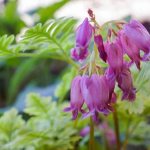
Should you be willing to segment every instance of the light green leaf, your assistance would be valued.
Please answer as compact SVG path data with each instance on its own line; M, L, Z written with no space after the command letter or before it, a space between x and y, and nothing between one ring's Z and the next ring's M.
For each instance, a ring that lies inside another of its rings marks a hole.
M25 110L25 112L31 115L34 115L39 116L45 114L47 114L49 110L49 106L51 103L51 99L50 97L42 99L41 98L39 95L33 94L29 94L27 97L27 104Z
M38 13L38 14L40 18L40 22L44 22L50 18L53 18L56 11L58 11L58 9L65 5L68 1L69 3L69 0L61 0L53 4L46 7L40 8L37 13Z
M121 110L125 110L123 111L127 110L129 114L141 114L143 112L144 108L144 102L142 98L143 97L137 94L137 99L136 97L135 101L132 102L126 101L125 100L120 102L119 105L119 109Z
M24 124L25 123L20 115L19 116L17 110L13 109L11 109L11 110L5 113L4 114L1 118L0 116L0 146L1 146L7 143L12 141L18 134L19 130L21 129Z
M58 86L55 92L55 96L59 98L60 101L63 100L66 95L66 94L69 90L71 85L72 80L75 76L77 73L76 69L74 68L70 69L70 68L66 70L61 79L61 81Z

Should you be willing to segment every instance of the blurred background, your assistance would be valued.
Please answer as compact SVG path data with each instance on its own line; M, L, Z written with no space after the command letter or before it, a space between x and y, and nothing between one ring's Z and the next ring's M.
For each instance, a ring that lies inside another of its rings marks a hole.
M92 9L96 15L97 21L101 24L107 21L112 20L122 19L124 18L128 20L133 17L141 21L146 28L150 31L150 0L99 0L35 0L32 1L28 0L0 0L0 36L4 34L8 34L9 35L14 34L19 38L21 34L27 29L25 28L31 27L40 22L43 23L52 18L57 18L65 16L71 17L75 17L78 21L78 23L86 17L88 8ZM26 94L32 91L40 93L44 95L54 95L54 90L62 77L64 73L67 69L67 65L65 62L47 59L40 60L32 58L8 58L6 59L0 59L0 107L2 112L8 109L13 106L21 111L24 107L24 99Z

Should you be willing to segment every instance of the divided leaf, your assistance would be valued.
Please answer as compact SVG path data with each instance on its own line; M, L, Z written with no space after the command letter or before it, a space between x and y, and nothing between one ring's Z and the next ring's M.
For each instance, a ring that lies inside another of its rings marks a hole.
M70 38L71 35L73 31L74 25L75 27L76 20L72 18L61 18L59 19L51 20L47 22L43 25L41 24L37 24L36 26L29 29L26 32L23 36L23 38L20 42L26 45L26 50L37 50L33 52L35 53L45 53L49 55L51 54L62 55L62 57L67 55L68 50L73 46L73 42ZM63 59L65 59L64 57Z
M26 104L25 112L31 115L40 116L44 114L47 114L49 110L49 108L51 104L51 98L49 97L41 99L42 98L38 95L34 94L29 94L27 97L27 102L26 100L27 106Z

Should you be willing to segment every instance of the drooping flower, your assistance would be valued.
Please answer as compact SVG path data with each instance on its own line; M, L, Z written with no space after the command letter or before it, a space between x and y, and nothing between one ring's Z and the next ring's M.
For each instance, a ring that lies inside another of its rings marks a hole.
M74 60L78 61L83 60L88 56L88 49L83 47L82 49L82 47L78 47L76 46L75 48L71 49L71 56Z
M88 18L85 18L85 19L81 25L77 28L76 33L76 42L75 46L71 51L71 55L73 59L79 61L77 60L82 60L86 58L88 55L88 48L92 35L92 33L93 29L88 20Z
M141 62L140 54L140 50L136 44L134 44L133 40L129 37L126 35L124 31L121 31L119 37L121 41L122 46L125 53L129 56L133 63L134 61L138 69L140 69L140 60Z
M101 35L96 35L95 37L94 35L94 40L97 46L99 53L100 58L104 61L106 62L107 56L107 55L104 48L103 39Z
M71 100L70 107L65 109L67 111L72 111L73 119L76 119L79 111L83 113L83 118L90 116L92 116L95 121L98 119L98 113L108 114L113 109L111 104L116 102L115 85L116 81L118 83L118 87L122 90L122 99L125 100L134 101L136 97L136 89L134 88L131 73L129 68L131 65L129 64L135 63L138 69L140 69L140 61L150 59L150 35L147 31L142 24L135 20L131 20L130 23L119 22L109 23L114 25L108 29L108 34L106 39L109 41L104 42L102 36L97 34L99 30L99 25L97 25L97 21L95 20L95 16L91 10L89 10L90 19L93 24L93 28L86 17L83 22L76 31L76 42L75 46L71 51L71 55L73 59L77 61L81 61L85 59L88 55L89 50L88 50L91 39L94 33L94 46L96 45L101 59L108 64L108 69L101 68L104 66L99 66L96 55L95 51L91 51L91 56L88 60L87 64L80 69L80 73L83 74L89 73L90 76L86 75L78 76L73 80L71 88ZM127 54L131 60L131 62L125 62L124 58L124 54ZM87 106L88 112L83 111L82 108L83 103ZM143 53L140 53L142 49ZM116 26L116 28L113 27Z
M100 112L105 113L103 114L108 114L109 110L108 105L107 105L109 101L109 87L105 76L101 76L94 74L90 77L86 75L82 77L84 78L81 81L81 89L84 100L89 110L89 112L88 113L84 115L84 117L93 116L93 119L96 120L97 120L97 113Z
M71 86L71 91L70 96L71 100L70 103L70 107L65 108L64 111L72 111L73 117L73 119L76 119L78 115L79 110L81 113L82 111L82 106L84 102L81 92L80 84L82 77L80 76L76 76L73 80Z
M116 95L114 91L115 88L116 76L112 68L109 67L109 69L108 67L105 73L106 78L108 82L109 88L109 97L110 103L115 103L116 101Z
M137 45L137 46L139 49L144 51L145 53L144 58L147 59L149 59L146 57L150 55L149 52L150 54L150 35L146 29L141 23L136 20L131 20L130 23L126 24L123 29L127 37L133 41L133 44Z
M120 42L117 38L115 41L111 43L112 42L109 42L105 43L105 48L107 55L107 60L110 67L112 68L116 75L121 72L123 64L123 52L122 48L120 44Z
M125 63L121 73L118 75L117 79L118 85L123 92L122 99L125 100L134 101L136 97L136 89L134 88L132 78L131 73L127 65Z

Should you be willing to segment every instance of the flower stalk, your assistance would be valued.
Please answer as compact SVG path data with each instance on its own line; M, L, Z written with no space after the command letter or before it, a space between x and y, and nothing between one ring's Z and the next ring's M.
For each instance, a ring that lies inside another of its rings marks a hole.
M94 136L94 125L92 117L90 117L90 137L89 146L89 150L95 150Z
M114 109L113 116L114 124L116 137L116 141L117 145L116 146L116 150L121 150L120 140L119 127L118 117L117 113L117 109L115 105L114 104Z

